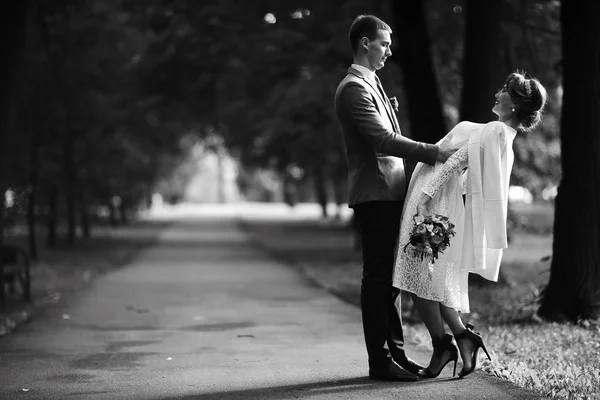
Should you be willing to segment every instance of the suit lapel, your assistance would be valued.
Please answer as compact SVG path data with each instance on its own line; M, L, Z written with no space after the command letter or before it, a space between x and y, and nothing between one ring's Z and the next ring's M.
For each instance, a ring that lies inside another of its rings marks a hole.
M350 67L348 72L360 78L366 82L370 87L375 96L379 98L383 104L385 110L393 128L398 133L400 132L398 123L396 118L392 110L388 99L383 97L383 95L377 87L376 83L365 77L362 72L354 68Z

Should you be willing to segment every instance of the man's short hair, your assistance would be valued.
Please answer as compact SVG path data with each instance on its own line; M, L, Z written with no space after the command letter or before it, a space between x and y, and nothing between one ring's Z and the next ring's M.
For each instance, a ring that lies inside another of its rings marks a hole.
M366 37L370 40L374 40L377 36L378 30L386 30L392 33L390 26L380 19L372 15L359 15L354 20L349 29L349 39L353 54L356 54L358 49L360 40L364 37Z

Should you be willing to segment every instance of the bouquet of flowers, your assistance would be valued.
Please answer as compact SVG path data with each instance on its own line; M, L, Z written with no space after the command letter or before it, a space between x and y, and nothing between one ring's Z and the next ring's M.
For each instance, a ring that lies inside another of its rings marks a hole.
M450 222L448 217L437 214L432 215L422 216L422 215L415 217L415 225L410 234L410 240L404 247L405 254L410 249L413 255L420 257L422 261L426 256L431 255L434 262L444 250L449 247L451 237L455 236L454 224Z

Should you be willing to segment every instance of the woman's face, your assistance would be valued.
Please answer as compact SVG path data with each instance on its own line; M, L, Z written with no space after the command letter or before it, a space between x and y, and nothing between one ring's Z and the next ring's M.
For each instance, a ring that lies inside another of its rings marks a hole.
M492 109L493 112L498 116L500 121L506 121L511 119L513 114L514 103L511 98L507 91L507 87L506 84L503 88L498 91L495 95L496 100Z

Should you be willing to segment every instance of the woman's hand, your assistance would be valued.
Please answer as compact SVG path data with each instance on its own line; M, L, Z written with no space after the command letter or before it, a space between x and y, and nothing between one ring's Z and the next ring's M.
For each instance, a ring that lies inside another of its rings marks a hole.
M416 216L424 216L429 214L428 206L431 200L431 197L424 193L423 193L420 200L419 204L417 206L417 212Z
M417 207L417 212L416 216L424 216L428 214L427 206L425 205L419 204Z

